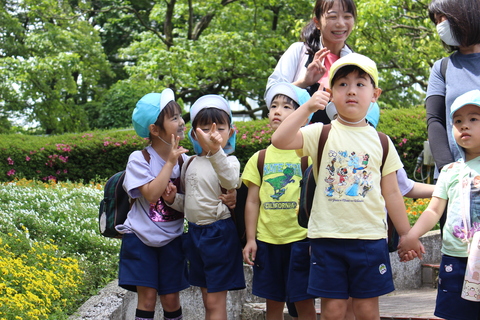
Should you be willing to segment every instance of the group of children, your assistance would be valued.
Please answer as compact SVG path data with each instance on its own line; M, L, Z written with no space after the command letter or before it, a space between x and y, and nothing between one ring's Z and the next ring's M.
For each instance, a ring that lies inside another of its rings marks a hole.
M314 298L321 297L322 320L337 319L380 319L378 297L394 290L387 241L387 212L400 236L399 253L401 260L408 261L425 253L419 237L431 229L440 217L448 201L448 220L444 230L442 263L452 265L455 272L440 270L440 279L451 288L462 284L465 271L469 233L458 232L465 229L460 208L462 179L473 185L480 168L475 159L480 153L480 91L476 90L460 97L452 111L455 139L465 155L464 160L443 169L431 202L414 227L410 227L402 196L425 197L432 195L433 187L415 183L407 178L400 159L392 142L388 139L388 152L385 156L375 127L379 116L377 101L381 93L375 61L353 52L337 60L330 68L328 91L322 87L310 97L307 91L288 83L279 83L269 89L266 95L269 122L274 131L271 145L265 150L263 169L258 166L260 152L253 154L240 176L240 162L231 154L235 148L235 134L229 102L217 95L207 95L198 99L190 109L192 128L188 135L193 144L195 155L189 157L179 143L184 137L185 125L171 89L147 95L138 102L132 116L134 127L138 135L150 139L151 144L146 149L151 158L147 161L140 150L133 152L128 161L124 186L130 197L136 199L125 223L116 228L123 233L119 271L119 285L138 294L136 320L153 319L157 293L164 311L164 319L182 319L179 292L191 285L201 287L206 319L227 319L226 292L245 288L242 260L254 268L252 294L265 298L267 303L266 319L282 319L285 301L293 317L316 320ZM477 319L480 314L480 305L460 298L460 293L452 290L439 291L436 315L449 319ZM302 173L301 157L307 157L313 166L317 184L308 229L299 226L296 217ZM243 181L248 187L245 214L247 241L243 251L235 230L226 190L238 188ZM313 112L333 107L335 116L320 160L318 156L319 139L324 126L321 122L307 125ZM480 224L480 215L472 213L470 220L474 229ZM188 222L188 233L183 233L184 214Z

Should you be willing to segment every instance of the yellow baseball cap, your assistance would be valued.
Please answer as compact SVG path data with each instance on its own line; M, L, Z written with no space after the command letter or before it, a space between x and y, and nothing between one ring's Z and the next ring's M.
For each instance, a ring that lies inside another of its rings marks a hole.
M332 81L334 76L339 69L345 66L352 65L356 66L360 68L370 75L374 82L376 87L378 88L378 71L375 62L369 58L363 55L356 53L350 53L337 60L331 67L329 77L329 84L332 88Z

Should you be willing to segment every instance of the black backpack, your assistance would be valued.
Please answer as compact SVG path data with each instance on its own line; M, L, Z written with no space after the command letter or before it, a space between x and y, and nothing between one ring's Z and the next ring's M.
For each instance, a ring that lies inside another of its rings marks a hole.
M135 199L130 199L123 187L123 183L125 175L125 170L118 172L111 177L109 179L105 185L104 190L104 198L100 201L99 214L99 229L101 234L106 237L116 238L120 238L123 236L114 227L120 224L123 224L131 207L135 201ZM150 164L150 154L143 148L142 153L146 161Z
M301 183L301 188L299 204L298 217L297 215L299 225L307 229L316 187L316 183L313 172L313 165L311 165L304 171ZM399 236L390 218L387 215L388 233L388 247L390 252L396 251L398 246ZM319 141L317 159L317 173L319 171L323 150L331 128L330 123L323 126ZM382 163L380 171L382 171L389 149L388 138L383 132L377 132L383 149Z

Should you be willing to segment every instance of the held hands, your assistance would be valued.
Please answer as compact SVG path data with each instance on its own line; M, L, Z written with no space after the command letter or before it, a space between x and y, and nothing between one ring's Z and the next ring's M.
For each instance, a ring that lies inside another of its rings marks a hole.
M423 259L423 254L425 254L425 250L423 245L418 238L414 237L409 233L400 237L400 241L398 247L398 254L401 262L407 262L412 260L415 258Z
M170 181L167 186L164 192L161 197L162 197L164 201L168 204L172 204L174 202L177 191L177 187Z
M213 123L209 131L205 132L199 128L196 129L196 133L197 139L200 145L204 151L208 151L212 155L219 151L222 146L223 141L222 137L216 128L216 123Z
M237 190L235 189L230 189L225 193L220 195L219 198L228 208L233 210L236 206L236 200Z

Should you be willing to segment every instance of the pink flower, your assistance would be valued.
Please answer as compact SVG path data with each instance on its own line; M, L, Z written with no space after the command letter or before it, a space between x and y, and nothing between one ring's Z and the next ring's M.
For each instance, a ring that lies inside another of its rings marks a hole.
M244 133L241 137L241 139L246 139L247 137L246 133L245 135Z
M7 159L9 165L14 165L14 161L9 157Z
M31 158L28 156L26 156L26 161L29 161Z
M7 174L9 176L14 175L16 171L13 169L12 169L8 171Z
M107 146L111 143L108 141L104 141L103 145L104 143L104 146Z

